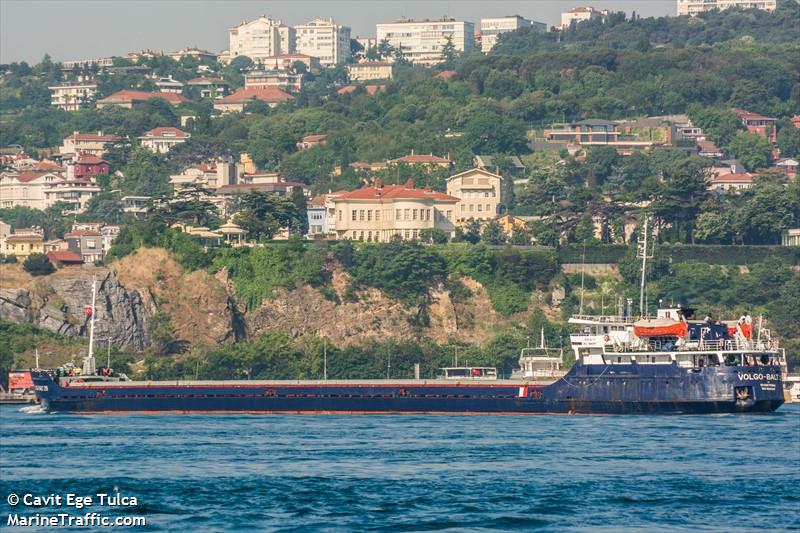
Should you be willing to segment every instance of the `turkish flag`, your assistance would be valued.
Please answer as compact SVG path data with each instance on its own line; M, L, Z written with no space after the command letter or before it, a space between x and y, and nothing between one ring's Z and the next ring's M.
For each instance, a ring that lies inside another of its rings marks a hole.
M88 316L92 316L93 312L93 310L91 306L85 306L85 311Z

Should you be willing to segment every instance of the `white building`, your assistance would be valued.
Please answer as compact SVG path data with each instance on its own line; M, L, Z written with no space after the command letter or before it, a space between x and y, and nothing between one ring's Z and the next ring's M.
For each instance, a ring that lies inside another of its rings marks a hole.
M93 83L71 83L47 87L52 92L51 99L51 105L58 108L68 111L76 111L83 107L92 104L97 90L97 84Z
M572 22L578 23L607 15L608 11L599 11L591 7L575 7L569 11L561 14L561 29L565 30L569 28Z
M512 16L488 18L481 19L480 27L481 39L481 51L486 54L494 47L497 42L497 36L502 33L510 32L525 27L531 27L535 32L545 33L548 26L544 23L529 20L517 15Z
M78 213L84 210L89 199L101 191L100 187L92 179L66 179L62 174L51 172L22 172L8 171L0 173L0 208L26 207L43 210L57 202L65 202L71 205L66 209L70 213Z
M777 6L777 0L677 0L677 16L688 15L694 16L699 13L716 9L723 10L732 7L738 7L746 9L755 8L770 11L774 11Z
M139 138L141 146L147 148L156 153L166 153L176 145L184 143L190 136L190 134L173 127L158 127L147 132Z
M302 89L303 79L303 75L281 70L258 70L245 73L245 89L250 88L259 88L276 87L283 90L291 92L298 92Z
M392 79L393 69L392 64L388 62L378 61L368 61L364 62L347 65L348 74L350 81L364 81L388 79Z
M228 59L232 60L239 56L246 56L258 63L267 57L294 52L295 33L293 28L289 27L279 20L274 20L265 15L254 20L243 22L236 27L229 29L229 44Z
M432 20L416 21L404 19L390 23L380 23L376 25L377 34L376 38L379 44L385 40L392 46L400 50L404 58L412 62L427 64L436 64L442 61L442 51L448 40L452 40L455 50L466 53L474 51L474 23L445 18L440 20Z
M331 66L346 62L351 56L350 39L351 31L349 27L335 24L333 19L316 18L306 24L295 26L295 48L297 52L318 58L322 66Z

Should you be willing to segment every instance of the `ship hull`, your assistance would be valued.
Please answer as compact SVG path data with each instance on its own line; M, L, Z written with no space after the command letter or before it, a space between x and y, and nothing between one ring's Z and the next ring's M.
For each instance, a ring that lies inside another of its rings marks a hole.
M287 413L329 414L695 414L769 412L776 410L784 401L780 367L712 367L688 369L672 365L616 364L615 365L577 365L565 376L546 386L508 380L464 382L424 381L339 381L141 382L58 383L46 372L33 372L35 388L44 408L52 412L75 413L230 413L274 414Z

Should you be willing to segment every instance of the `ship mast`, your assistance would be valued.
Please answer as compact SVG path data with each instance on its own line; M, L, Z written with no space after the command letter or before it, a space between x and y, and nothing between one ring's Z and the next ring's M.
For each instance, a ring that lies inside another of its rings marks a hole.
M642 260L640 290L640 300L639 304L640 314L642 317L646 317L645 300L646 268L646 261L654 256L651 252L648 256L648 240L649 236L648 225L648 218L645 218L643 232L643 242L639 249L639 256Z
M96 278L93 278L92 289L92 301L90 311L90 323L89 346L88 356L84 359L83 370L83 375L94 375L96 371L95 359L93 351L94 332L95 320L96 290Z

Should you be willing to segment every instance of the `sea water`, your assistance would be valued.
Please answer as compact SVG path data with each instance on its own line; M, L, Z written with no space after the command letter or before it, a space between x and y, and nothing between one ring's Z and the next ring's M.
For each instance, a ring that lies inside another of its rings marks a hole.
M61 513L82 516L91 510L107 516L144 516L147 531L567 531L743 531L800 529L800 405L794 403L768 415L662 416L491 416L177 415L67 415L27 412L16 406L0 406L0 528L6 529L9 514ZM93 507L8 505L11 494L95 496ZM136 505L100 506L96 494L109 494L136 500Z

